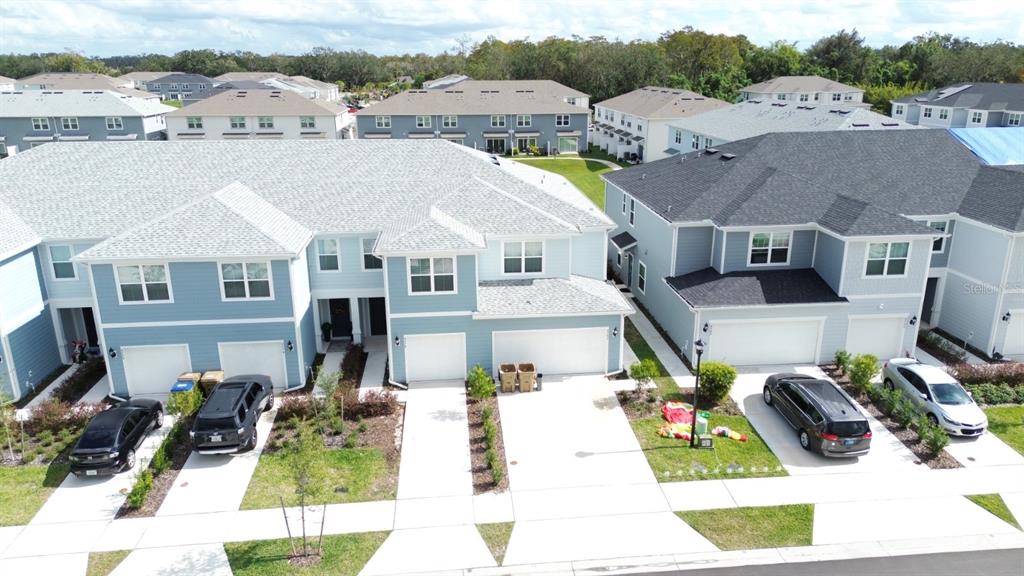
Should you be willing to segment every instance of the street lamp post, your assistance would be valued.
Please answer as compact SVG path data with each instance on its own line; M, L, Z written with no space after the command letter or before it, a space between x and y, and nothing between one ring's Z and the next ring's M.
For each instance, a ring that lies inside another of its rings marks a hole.
M700 369L701 359L705 346L702 340L698 339L694 344L694 348L697 358L696 372L697 372L694 389L693 405L693 409L691 421L690 442L690 447L694 449L698 445L695 432L698 413L697 405L700 379Z

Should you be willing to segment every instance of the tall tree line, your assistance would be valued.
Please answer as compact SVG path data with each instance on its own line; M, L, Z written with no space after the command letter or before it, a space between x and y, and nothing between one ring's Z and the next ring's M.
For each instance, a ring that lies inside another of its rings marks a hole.
M867 100L880 104L895 96L960 81L1024 82L1024 46L1004 41L980 43L946 34L928 33L898 46L869 47L857 30L842 30L822 38L803 50L783 40L757 47L742 35L710 34L690 27L665 32L656 41L620 41L599 36L502 41L493 37L474 44L464 37L453 48L438 55L416 54L378 56L359 50L341 51L321 46L301 55L261 54L245 51L225 52L208 49L186 50L173 55L149 54L92 59L73 53L14 55L0 55L0 75L18 78L45 71L84 71L117 74L135 70L182 71L214 76L233 71L269 71L306 76L355 88L388 84L405 75L417 82L451 73L464 73L478 79L551 79L590 94L595 102L650 84L685 88L733 102L743 86L781 75L813 74L865 87Z

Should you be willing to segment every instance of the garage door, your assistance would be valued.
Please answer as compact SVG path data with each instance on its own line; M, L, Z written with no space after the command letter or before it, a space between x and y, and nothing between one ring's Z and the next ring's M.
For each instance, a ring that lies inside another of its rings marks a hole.
M451 333L449 334L407 335L405 339L405 350L406 382L456 379L464 380L467 374L465 333Z
M148 395L166 395L179 375L191 370L188 346L184 344L176 345L138 346L124 347L122 351L125 374L129 395L134 397Z
M532 362L541 374L607 373L608 335L608 328L536 330L493 332L493 370L496 375L498 364L505 363Z
M1003 356L1010 355L1024 355L1024 310L1012 310L1011 317L1007 329L1002 352Z
M903 336L904 326L907 320L902 317L865 318L850 318L846 344L846 350L852 354L870 354L883 361L903 355Z
M711 322L712 328L711 335L708 339L707 355L709 359L717 360L736 365L764 365L806 363L816 363L822 320L772 320L770 321L736 322Z
M286 374L284 345L282 341L266 341L260 342L218 343L221 368L226 378L234 376L252 374L268 375L276 388L285 388L288 384Z

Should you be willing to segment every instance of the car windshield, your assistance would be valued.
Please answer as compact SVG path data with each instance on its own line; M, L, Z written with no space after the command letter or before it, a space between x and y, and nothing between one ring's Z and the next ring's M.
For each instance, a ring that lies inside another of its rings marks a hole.
M830 429L833 434L846 437L861 436L868 432L869 428L866 421L840 421L842 422L831 422Z
M227 417L223 418L201 418L196 420L196 429L199 431L221 431L232 430L236 427L235 420L231 417Z
M971 399L961 387L960 385L952 383L942 383L938 384L932 384L930 387L934 398L937 403L945 405L962 405L971 403Z
M78 443L78 448L87 449L113 448L117 430L108 428L99 428L97 429L86 429L82 435Z

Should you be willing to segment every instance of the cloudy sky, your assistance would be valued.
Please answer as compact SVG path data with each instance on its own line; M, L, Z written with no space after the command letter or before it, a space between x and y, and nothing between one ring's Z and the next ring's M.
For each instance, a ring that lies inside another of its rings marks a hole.
M803 48L821 36L843 28L857 28L871 45L899 44L919 34L935 30L982 41L1002 39L1024 44L1024 3L1019 0L847 0L826 2L776 1L601 1L487 0L465 1L427 0L384 0L373 2L351 0L1 0L0 5L0 53L73 50L93 57L147 52L168 53L190 48L300 53L316 46L364 50L377 54L416 52L437 53L453 47L457 37L467 36L475 42L492 35L505 40L576 35L631 39L654 39L662 31L690 25L709 32L746 35L757 44L765 44L778 38L796 42Z

